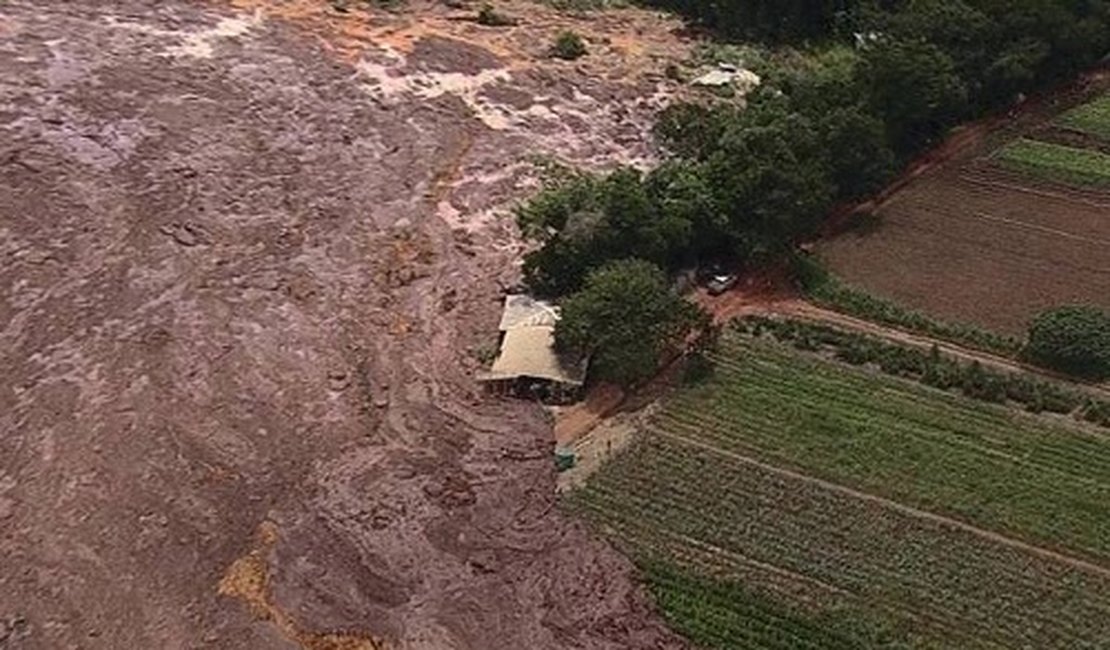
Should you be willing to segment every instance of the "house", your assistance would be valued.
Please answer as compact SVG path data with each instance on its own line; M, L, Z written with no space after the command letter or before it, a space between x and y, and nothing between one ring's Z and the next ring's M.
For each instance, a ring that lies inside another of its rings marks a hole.
M559 318L558 307L522 294L506 295L499 328L501 333L499 353L489 370L478 375L477 379L493 391L523 396L537 397L546 401L562 402L576 398L585 381L588 359L584 357L555 351L554 330Z

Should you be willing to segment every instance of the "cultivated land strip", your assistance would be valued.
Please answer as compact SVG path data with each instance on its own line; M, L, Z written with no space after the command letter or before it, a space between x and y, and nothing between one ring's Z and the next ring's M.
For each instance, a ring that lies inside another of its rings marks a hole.
M786 299L762 306L739 311L737 315L745 314L792 317L811 322L831 325L892 341L926 349L935 345L940 352L967 361L977 361L986 366L999 370L1033 375L1052 380L1065 382L1076 389L1097 397L1110 398L1110 387L1103 383L1086 382L1069 376L1009 358L960 346L946 341L908 332L894 327L879 324L816 305L800 299Z
M1026 542L949 517L918 508L911 507L889 499L864 492L803 473L780 467L701 441L652 426L652 433L686 445L700 448L742 464L757 467L763 470L841 494L873 503L915 517L967 532L992 542L1053 561L1062 563L1082 571L1110 579L1110 568Z

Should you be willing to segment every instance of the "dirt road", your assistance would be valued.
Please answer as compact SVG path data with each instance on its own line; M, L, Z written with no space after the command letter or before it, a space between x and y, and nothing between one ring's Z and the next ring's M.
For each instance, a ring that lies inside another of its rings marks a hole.
M519 244L498 211L536 184L525 157L538 151L589 164L650 159L650 117L667 88L637 71L651 59L615 36L586 67L526 62L543 50L554 21L484 36L441 5L428 5L426 24L400 16L330 15L327 2L236 3L239 9L179 0L70 3L17 0L0 5L0 577L0 648L482 648L660 648L680 645L651 612L624 559L555 511L551 429L536 406L482 397L470 377L477 364L467 352L496 326L500 285L514 281ZM668 26L640 12L621 23L677 48Z

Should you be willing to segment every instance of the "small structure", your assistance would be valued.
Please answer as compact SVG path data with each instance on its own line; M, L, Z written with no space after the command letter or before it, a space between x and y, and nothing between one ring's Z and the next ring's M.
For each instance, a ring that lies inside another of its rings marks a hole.
M500 326L501 336L499 354L489 371L479 374L477 379L493 391L523 396L536 397L544 401L565 402L576 398L585 381L588 358L562 353L555 350L554 329L559 317L558 307L525 295L506 295Z

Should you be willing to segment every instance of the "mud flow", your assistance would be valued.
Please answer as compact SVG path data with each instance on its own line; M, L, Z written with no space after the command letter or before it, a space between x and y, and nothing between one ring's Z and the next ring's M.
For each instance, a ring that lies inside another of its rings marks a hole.
M415 4L396 14L335 13L327 2L220 3L150 0L74 3L14 0L0 10L0 648L328 648L659 648L680 645L656 618L627 561L556 510L551 426L537 406L483 396L471 377L479 365L471 351L495 331L503 287L514 284L522 248L507 209L537 187L536 154L590 167L651 162L651 118L673 91L661 74L667 58L686 56L671 24L649 13L615 12L580 22L593 53L578 65L542 56L554 33L573 20L538 5L506 5L524 20L516 27L490 31L462 18L474 11Z

